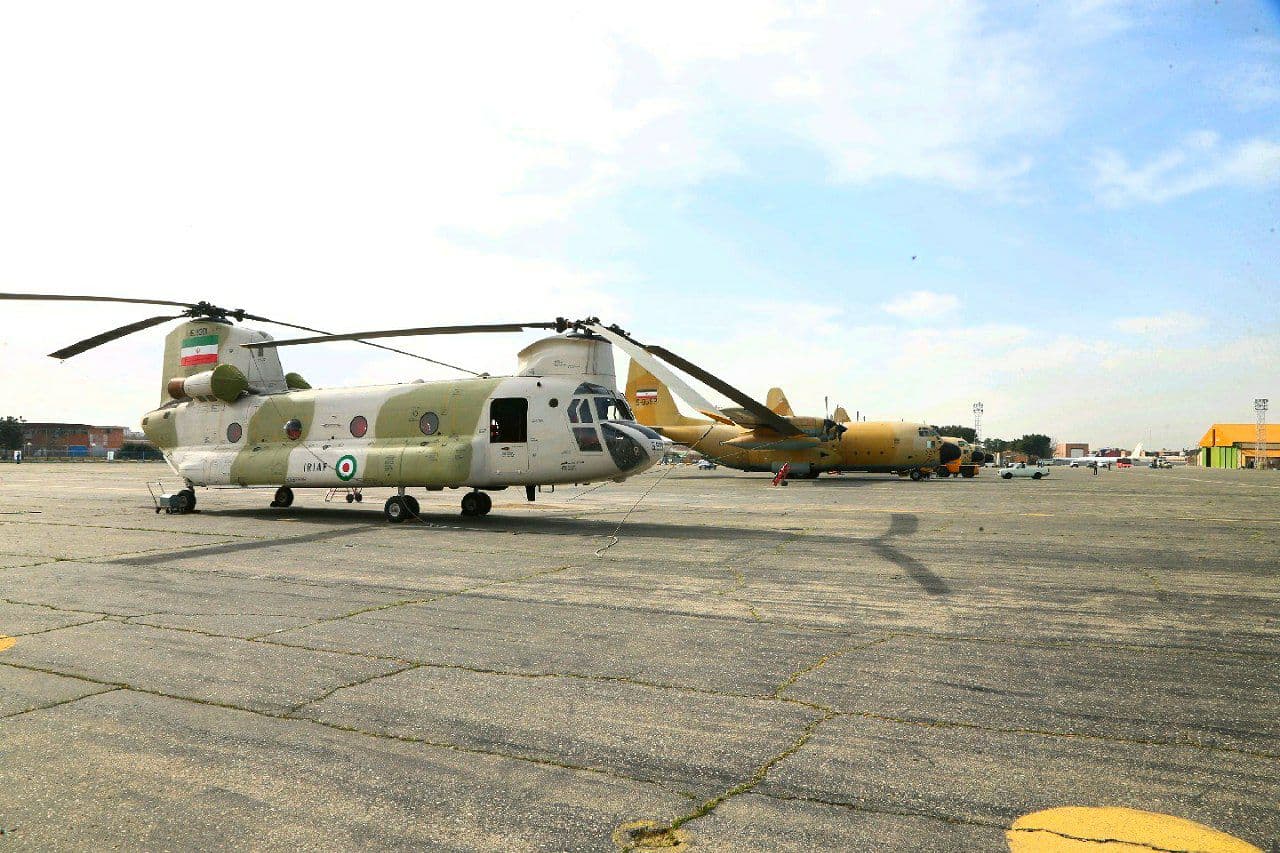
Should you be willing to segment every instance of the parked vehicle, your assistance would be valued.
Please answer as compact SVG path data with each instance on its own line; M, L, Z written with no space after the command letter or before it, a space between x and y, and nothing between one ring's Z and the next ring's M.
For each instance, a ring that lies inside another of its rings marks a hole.
M1006 480L1018 477L1027 477L1038 480L1050 475L1049 467L1039 464L1017 463L1000 469L999 476Z
M696 463L697 470L715 470L717 467L716 463L708 459L703 458Z

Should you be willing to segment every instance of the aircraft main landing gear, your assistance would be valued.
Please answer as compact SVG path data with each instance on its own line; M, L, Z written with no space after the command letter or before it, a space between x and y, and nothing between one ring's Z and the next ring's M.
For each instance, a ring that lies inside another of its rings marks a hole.
M487 493L480 491L466 493L461 500L461 509L462 515L470 517L487 515L492 507L492 501Z
M276 492L273 500L270 505L272 507L281 508L290 507L294 499L294 494L292 489L286 486L281 486Z
M418 501L412 496L404 493L404 488L400 486L398 494L388 499L384 505L384 513L388 521L394 523L400 523L410 518L418 518L420 509Z
M910 479L913 481L920 481L923 477L922 473L917 469L912 469L909 474Z

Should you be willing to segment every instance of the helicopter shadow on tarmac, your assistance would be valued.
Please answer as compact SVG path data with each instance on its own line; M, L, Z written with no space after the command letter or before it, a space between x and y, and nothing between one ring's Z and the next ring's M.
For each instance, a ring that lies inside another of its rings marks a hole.
M541 515L536 517L490 516L481 519L465 519L456 514L443 512L423 512L418 521L395 526L385 523L381 510L320 507L295 507L287 509L270 508L205 510L209 516L270 522L305 519L309 523L326 525L330 528L311 532L143 555L118 561L130 565L159 565L211 555L244 552L284 545L321 541L377 529L390 535L412 535L411 531L444 529L494 533L572 536L608 538L618 530L617 520L572 518ZM841 546L852 549L864 547L902 570L930 596L947 596L952 591L947 582L914 557L904 551L897 542L918 532L919 518L913 513L892 513L888 531L873 538L810 533L804 537L807 542ZM789 541L795 531L689 523L676 524L628 520L620 532L624 536L682 541L712 540L740 543L751 538L764 544Z

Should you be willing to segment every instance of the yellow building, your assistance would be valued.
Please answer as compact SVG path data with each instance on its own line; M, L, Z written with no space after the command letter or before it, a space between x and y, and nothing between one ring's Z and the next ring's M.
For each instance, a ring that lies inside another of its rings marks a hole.
M1257 425L1253 423L1245 424L1228 424L1220 423L1211 426L1199 443L1200 449L1199 464L1206 467L1223 468L1257 468ZM1266 429L1265 463L1263 467L1280 468L1280 424L1267 424Z

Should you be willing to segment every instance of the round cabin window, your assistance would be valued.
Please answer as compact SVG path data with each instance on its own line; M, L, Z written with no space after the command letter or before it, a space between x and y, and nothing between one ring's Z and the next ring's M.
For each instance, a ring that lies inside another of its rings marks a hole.
M303 428L302 423L299 419L293 418L286 422L284 429L286 436L291 440L296 440L301 437Z
M350 434L356 438L361 438L366 435L368 427L367 419L361 415L357 415L351 421L349 427Z
M549 407L554 408L558 407L558 398L551 398L549 401Z
M227 441L232 444L237 443L241 440L243 433L242 425L237 422L234 422L228 425L226 432Z
M439 418L437 414L433 412L427 412L421 416L419 423L420 431L425 435L430 436L436 434L439 428Z

